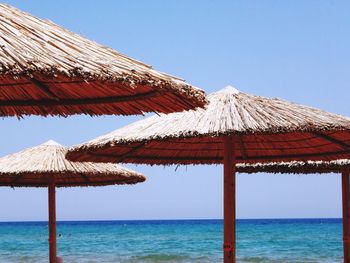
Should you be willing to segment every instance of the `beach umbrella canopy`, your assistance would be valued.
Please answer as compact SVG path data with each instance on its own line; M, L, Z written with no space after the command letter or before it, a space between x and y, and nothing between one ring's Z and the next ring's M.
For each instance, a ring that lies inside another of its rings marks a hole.
M120 184L134 184L143 182L147 179L141 174L115 164L103 164L71 162L65 159L67 148L53 141L50 141L35 147L32 147L10 155L0 158L0 186L21 187L48 187L49 193L49 229L50 263L56 263L56 226L55 187L88 186L98 186Z
M110 48L103 46L69 31L47 20L43 20L5 4L0 4L0 116L46 115L57 115L66 116L74 114L105 115L110 114L127 115L153 111L166 113L201 107L206 103L204 92L188 84L184 80L156 71L150 66L126 56Z
M266 98L243 93L232 87L228 87L208 96L209 104L205 109L200 109L184 112L150 117L95 139L85 144L75 147L68 152L67 158L77 161L124 162L167 165L174 164L224 164L224 262L235 262L235 164L278 161L307 160L329 160L350 157L350 119L324 111L274 98Z
M51 140L38 146L29 148L13 154L0 158L0 186L27 187L47 187L48 181L55 176L55 185L59 187L84 186L98 186L118 184L132 184L142 182L146 179L144 176L136 172L118 165L110 163L102 164L104 163L74 162L69 161L65 158L68 148Z
M200 109L184 112L150 117L126 126L113 132L106 134L74 148L69 151L68 158L72 160L102 162L122 162L156 164L200 164L223 163L224 153L223 138L232 137L236 145L232 148L237 163L248 163L296 160L328 160L344 158L350 154L350 119L339 115L274 98L272 99L243 93L230 86L220 91L208 95L209 105L204 109Z

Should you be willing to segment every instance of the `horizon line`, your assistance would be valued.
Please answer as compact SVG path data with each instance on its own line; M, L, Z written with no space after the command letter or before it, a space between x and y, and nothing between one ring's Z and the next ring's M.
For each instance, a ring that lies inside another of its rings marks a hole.
M217 219L213 218L188 219L184 218L185 219L97 219L75 220L58 220L55 222L119 222L117 221L123 222L127 221L131 222L140 221L223 221L222 217ZM238 222L240 220L248 220L246 221L253 220L329 220L342 219L342 217L308 217L302 218L304 217L287 218L289 217L274 218L270 217L272 218L237 218ZM26 221L13 220L1 221L0 219L0 224L3 223L42 223L49 222L46 220L24 220Z

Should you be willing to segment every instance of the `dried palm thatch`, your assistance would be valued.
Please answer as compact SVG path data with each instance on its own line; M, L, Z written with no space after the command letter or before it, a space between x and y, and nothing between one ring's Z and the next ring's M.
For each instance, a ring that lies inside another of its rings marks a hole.
M208 96L209 103L206 109L199 109L186 112L150 117L95 139L85 144L75 147L68 152L67 158L78 161L121 162L156 164L206 164L223 162L223 137L232 137L235 143L233 151L238 163L246 162L247 163L283 161L330 160L350 157L350 119L324 111L274 98L272 99L243 93L231 87L227 88Z
M0 186L4 186L47 187L51 176L55 175L55 182L57 187L82 186L94 186L120 184L135 184L140 182L144 182L146 178L141 174L114 164L109 163L105 164L71 162L65 159L67 148L53 141L52 141L0 158Z
M307 174L320 173L341 173L345 170L349 170L350 166L350 159L338 159L340 160L326 161L302 161L280 162L261 163L249 164L237 164L236 168L238 172L245 173L257 173L259 172L272 173Z
M204 106L206 102L204 92L189 85L181 79L156 71L149 66L71 32L49 21L42 20L5 4L0 4L0 116L45 115L60 115L65 116L82 113L92 115L114 114L127 115L153 111L166 113Z

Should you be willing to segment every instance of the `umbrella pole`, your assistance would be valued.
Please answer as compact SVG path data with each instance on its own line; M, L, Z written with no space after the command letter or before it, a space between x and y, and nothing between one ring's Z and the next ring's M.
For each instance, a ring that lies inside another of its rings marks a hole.
M48 196L49 216L49 262L52 263L56 263L56 211L55 182L55 178L54 176L50 176L48 188Z
M350 209L349 200L350 195L349 190L350 178L350 174L349 170L344 170L342 173L342 196L343 218L343 247L344 259L344 263L350 263Z
M225 137L224 140L224 242L223 246L224 254L224 263L236 263L236 200L235 183L235 169L234 143L232 137Z

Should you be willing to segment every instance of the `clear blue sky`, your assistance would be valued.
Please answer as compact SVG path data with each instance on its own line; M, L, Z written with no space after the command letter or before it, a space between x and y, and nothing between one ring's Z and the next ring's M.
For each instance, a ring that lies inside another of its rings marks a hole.
M73 31L142 61L153 65L156 69L180 76L209 93L230 84L243 91L264 96L273 96L350 116L350 15L350 2L338 0L311 1L198 1L164 1L160 0L136 1L82 1L48 1L33 0L29 1L4 1L41 18L49 19ZM147 183L132 186L89 188L74 188L57 190L57 220L102 219L166 219L189 218L222 218L222 166L197 166L179 167L175 173L175 167L130 166L148 175ZM304 176L255 174L257 175L237 175L237 218L316 217L341 217L340 175L310 175ZM19 121L14 118L1 119L0 156L53 139L65 145L80 143L139 119L141 117L105 117L93 118L85 116L65 118L51 118L29 117ZM20 189L0 188L0 220L47 220L47 189Z

